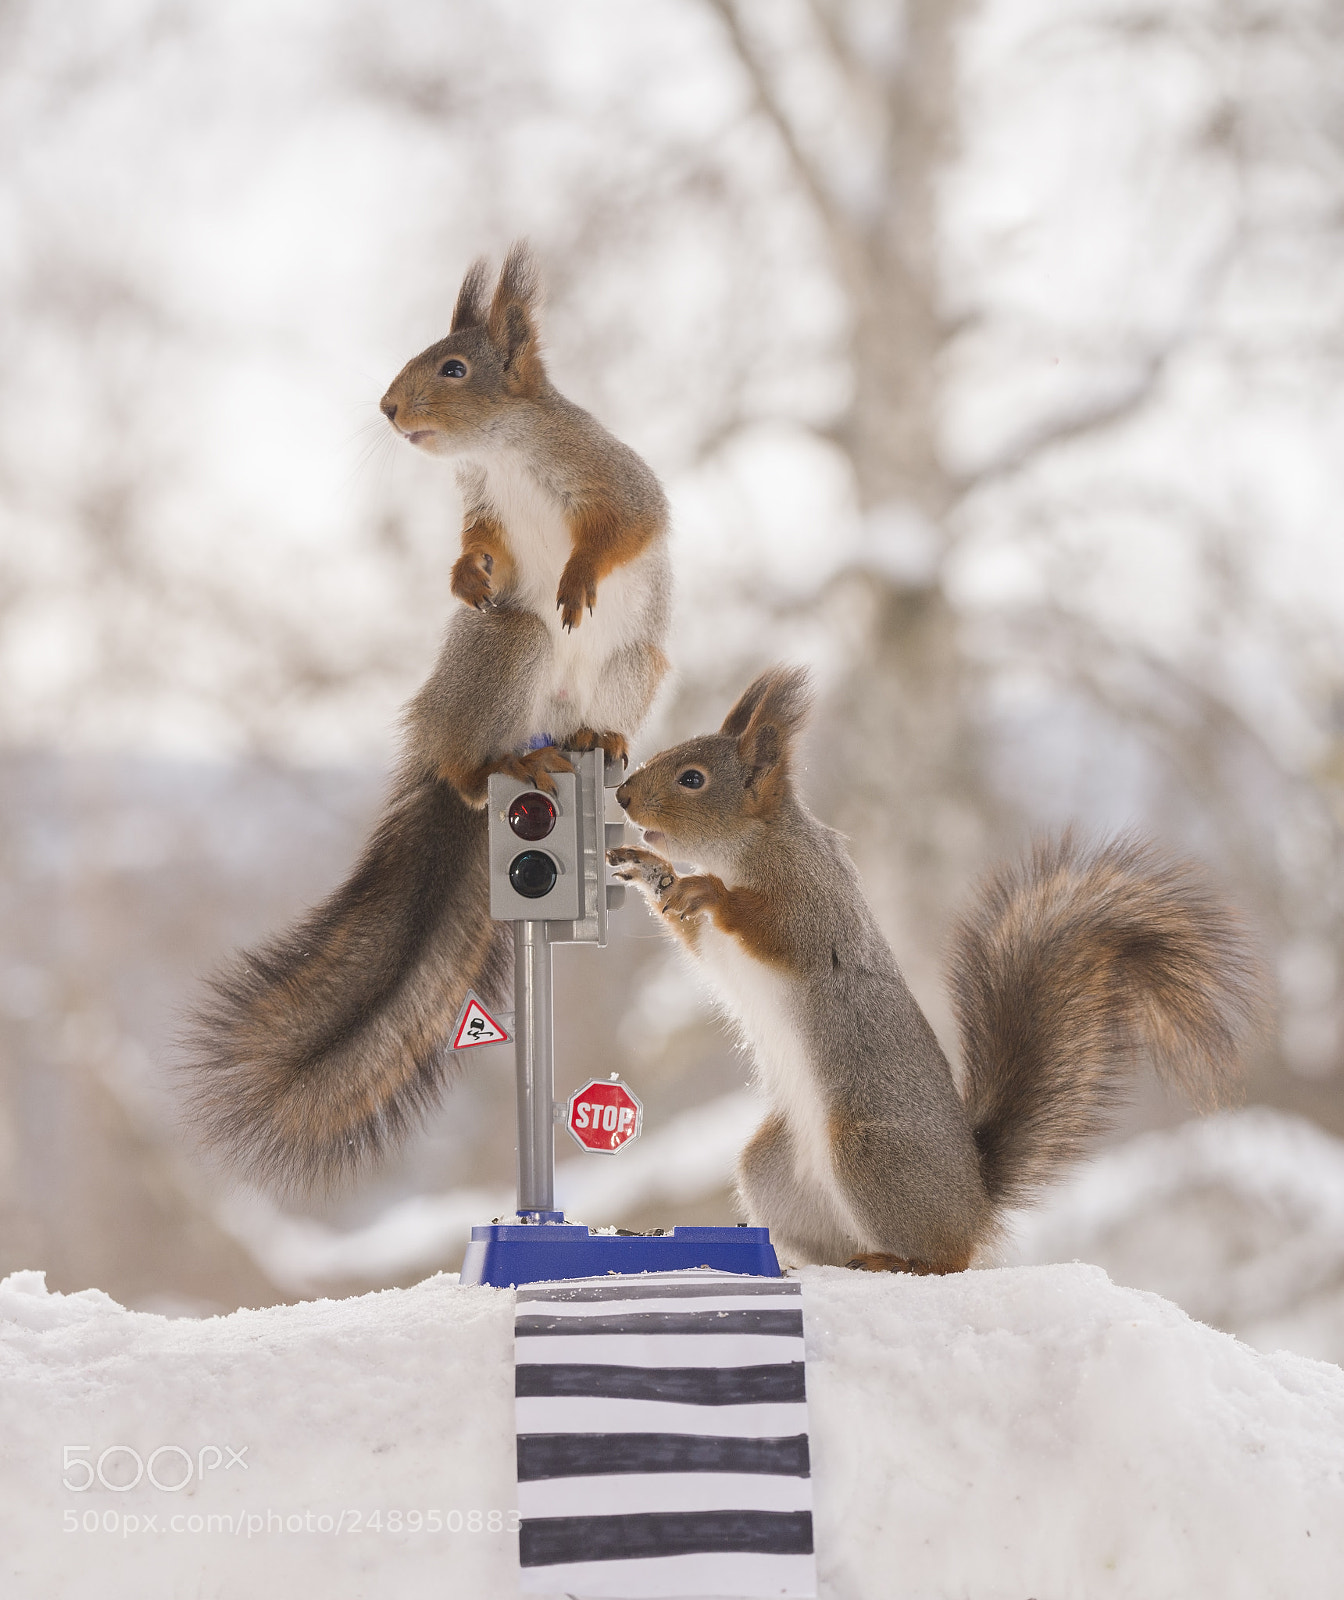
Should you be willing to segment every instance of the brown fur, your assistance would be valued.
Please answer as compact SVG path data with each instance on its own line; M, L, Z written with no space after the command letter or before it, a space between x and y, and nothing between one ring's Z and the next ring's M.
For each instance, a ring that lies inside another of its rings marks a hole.
M618 801L640 825L677 836L684 828L700 850L718 844L739 852L776 820L791 795L791 755L793 739L811 709L806 672L781 668L758 679L732 710L717 734L700 736L650 759L617 790ZM682 773L693 767L703 772L708 782L700 789L688 789L677 782Z
M239 958L211 983L215 996L197 1013L190 1070L195 1119L227 1155L252 1176L280 1187L333 1179L360 1169L401 1138L438 1095L451 1071L446 1037L469 984L498 1001L507 991L510 962L507 937L489 921L485 821L446 786L407 774L398 785L383 820L348 882L288 933Z
M538 276L530 252L520 243L510 250L492 293L486 263L475 263L460 286L449 335L406 365L381 404L396 429L430 452L459 456L465 507L462 548L451 575L456 608L434 671L406 709L406 755L383 818L351 879L286 935L236 959L196 1019L187 1090L199 1129L246 1171L278 1186L338 1179L376 1159L438 1094L451 1069L445 1037L469 985L498 1005L508 994L507 932L489 919L485 804L490 773L503 771L551 790L553 773L572 770L564 744L624 756L664 673L670 582L665 547L667 512L661 488L645 462L549 384L537 332ZM557 579L564 624L576 626L614 570L635 564L619 586L621 613L564 642L546 592ZM523 555L545 568L522 572ZM531 749L542 732L556 743ZM495 499L511 504L512 526Z
M969 1256L947 1264L932 1264L919 1260L894 1256L885 1253L871 1252L856 1255L844 1264L847 1268L872 1272L900 1272L915 1275L945 1275L966 1270L969 1265Z
M1261 1013L1263 978L1240 922L1186 863L1172 861L1135 837L1122 837L1089 850L1069 834L1037 845L1028 864L1002 868L989 879L953 937L950 982L962 1032L966 1104L981 1152L986 1188L997 1204L1020 1203L1075 1157L1101 1127L1140 1059L1149 1059L1162 1078L1202 1106L1214 1105L1227 1084L1228 1069Z
M729 934L780 987L744 986L741 1012L748 1044L760 1046L784 1096L743 1152L738 1182L752 1220L769 1224L796 1258L911 1272L959 1272L994 1239L1000 1212L1055 1176L1101 1126L1141 1057L1204 1105L1234 1080L1240 1051L1260 1020L1260 970L1240 921L1187 867L1128 837L1085 849L1068 834L990 879L953 941L952 983L966 1063L963 1094L872 918L841 841L809 816L792 789L790 747L807 712L806 675L777 668L755 680L718 730L663 752L627 778L617 795L652 847L611 851L616 874L639 887L669 929L700 954L707 924ZM824 1112L830 1176L816 1178L814 1114L795 1125L798 1068L781 1064L800 1052ZM731 1010L742 974L712 971ZM680 878L667 857L695 860L703 870Z
M778 922L764 896L750 888L728 889L719 877L709 874L680 878L661 901L664 916L684 923L708 914L718 927L735 938L749 954L764 962L787 966L793 953L788 940L782 937Z
M442 762L436 772L440 780L452 785L473 808L480 809L486 804L489 777L497 773L502 773L551 794L557 793L552 774L558 772L573 772L573 765L563 751L554 746L544 746L538 749L506 754L472 767L453 761Z
M600 732L589 728L580 728L567 740L567 747L575 751L584 752L600 748L610 760L628 763L629 749L628 741L624 735L610 730Z
M484 609L496 593L513 589L516 579L516 568L502 523L487 511L481 510L467 515L462 534L462 553L452 569L451 591L456 598L476 609Z
M602 580L667 535L667 507L659 485L640 458L554 389L547 375L537 325L541 280L525 241L510 248L488 308L485 299L489 276L485 261L475 262L463 284L449 334L406 364L380 404L392 425L414 444L437 453L473 457L504 445L543 462L542 477L555 494L571 537L571 553L557 584L556 603L564 628L572 630L595 608ZM492 504L483 480L467 471L463 479L469 502L461 555L454 569L453 594L476 607L510 598L516 579L516 549L498 507ZM467 367L464 376L446 376L446 365L455 359Z
M567 630L579 625L584 611L594 610L599 584L611 571L637 557L663 530L661 517L630 517L622 506L594 498L570 510L566 518L572 538L572 552L561 575L556 598Z

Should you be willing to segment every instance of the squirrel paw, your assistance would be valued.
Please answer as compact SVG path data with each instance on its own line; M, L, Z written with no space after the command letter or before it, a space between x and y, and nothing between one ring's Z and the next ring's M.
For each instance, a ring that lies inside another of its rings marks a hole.
M607 861L614 870L614 875L623 882L633 883L654 904L678 882L675 872L670 863L652 852L636 847L618 847L607 852Z
M912 1258L905 1258L883 1253L863 1253L853 1257L844 1264L848 1269L875 1272L902 1272L917 1275L942 1275L963 1270L965 1265L935 1264Z
M600 733L588 728L581 728L566 739L566 747L581 752L601 748L609 759L621 761L628 768L628 743L624 735L609 731Z
M663 915L683 922L699 918L708 912L723 899L726 891L722 881L711 875L692 875L677 880L662 902Z
M530 784L537 789L554 794L557 789L550 774L557 772L574 772L573 765L559 748L552 744L525 753L507 756L494 764L492 770Z
M488 552L468 552L459 557L452 570L451 591L456 598L478 610L487 609L493 597L492 575L494 563L493 558Z
M591 560L586 556L576 553L571 555L562 571L557 592L557 607L561 612L562 625L568 632L579 626L585 607L591 615L595 605L597 590L597 581Z

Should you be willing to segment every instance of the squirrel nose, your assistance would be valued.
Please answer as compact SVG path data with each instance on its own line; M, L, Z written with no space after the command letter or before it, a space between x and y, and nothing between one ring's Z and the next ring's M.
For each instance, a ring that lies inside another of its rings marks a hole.
M394 422L398 408L396 402L385 396L380 403L380 408L390 422Z
M623 785L616 790L616 799L619 805L624 809L628 809L631 802L631 795L627 785Z

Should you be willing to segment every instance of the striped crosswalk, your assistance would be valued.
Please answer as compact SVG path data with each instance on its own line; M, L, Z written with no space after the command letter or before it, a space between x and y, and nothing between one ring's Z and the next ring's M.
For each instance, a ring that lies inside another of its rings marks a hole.
M532 1285L518 1290L516 1314L516 1399L522 1591L590 1596L810 1596L815 1594L801 1289L794 1281L698 1271Z

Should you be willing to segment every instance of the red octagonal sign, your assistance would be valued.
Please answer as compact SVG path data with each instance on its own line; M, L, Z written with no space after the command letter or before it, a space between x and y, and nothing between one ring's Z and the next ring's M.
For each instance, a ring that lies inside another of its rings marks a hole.
M613 1079L591 1080L578 1090L568 1102L567 1126L573 1138L586 1150L613 1154L640 1135L642 1124L642 1105L638 1098L619 1080Z

